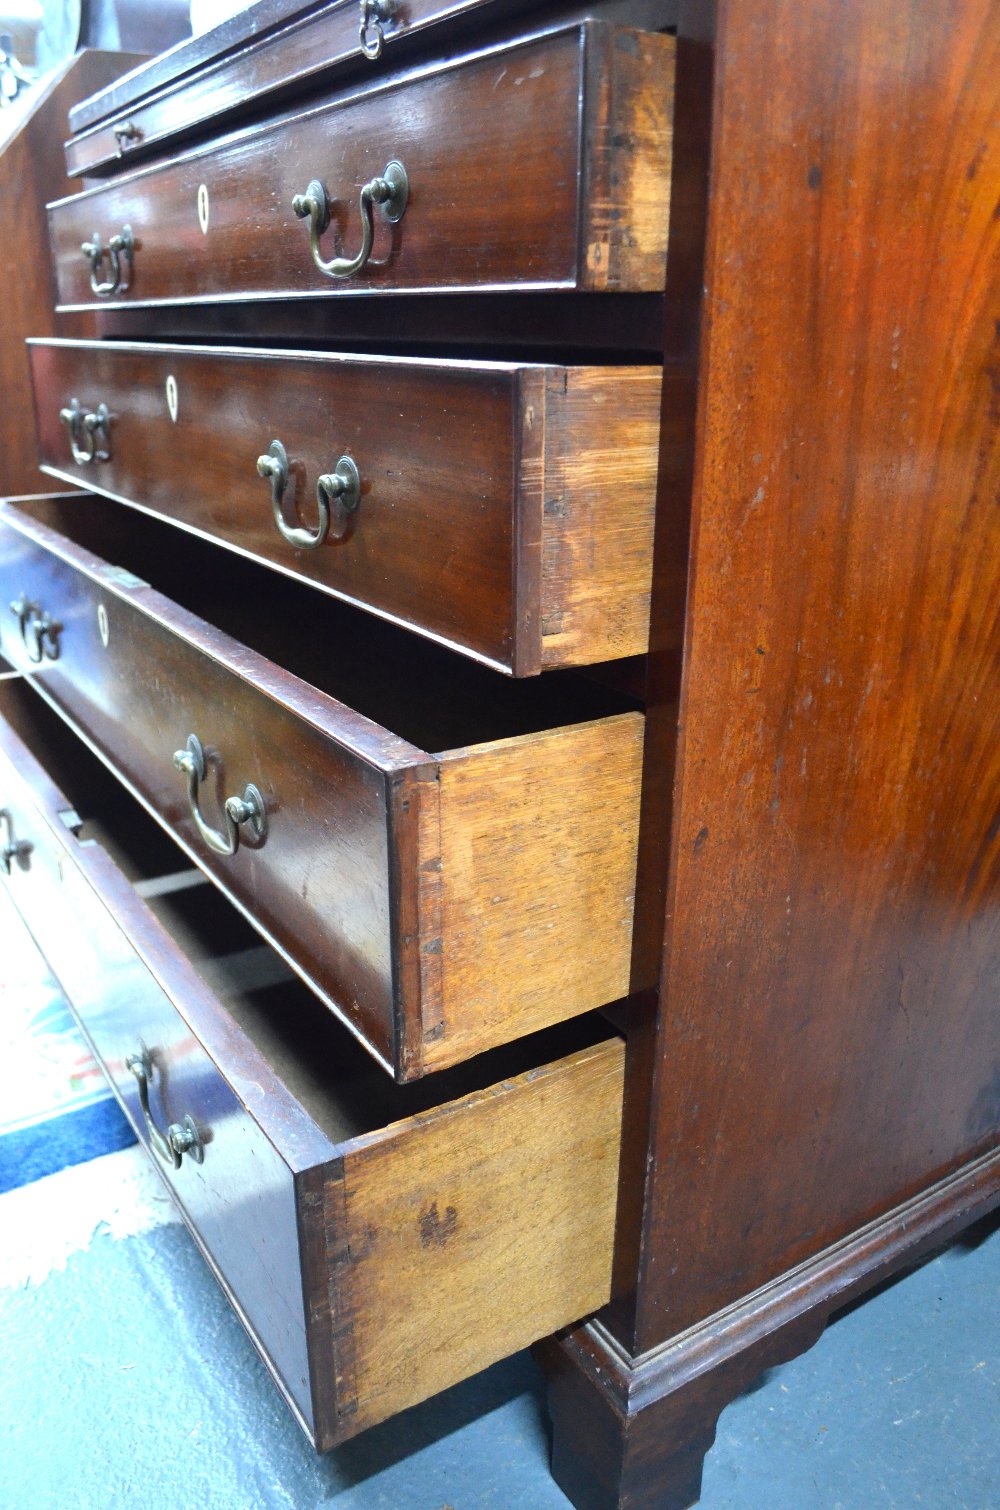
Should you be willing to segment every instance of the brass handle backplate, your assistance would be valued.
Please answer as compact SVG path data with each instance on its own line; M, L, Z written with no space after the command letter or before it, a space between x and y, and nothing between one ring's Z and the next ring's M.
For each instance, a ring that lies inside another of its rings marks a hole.
M100 297L110 297L117 293L125 293L129 286L135 247L134 236L130 226L125 225L121 232L111 237L106 249L102 244L99 234L95 232L91 241L81 244L81 251L90 265L90 285L94 294ZM109 260L111 277L103 282L98 279L105 256Z
M270 481L272 510L277 528L286 541L297 548L312 549L322 545L328 537L337 540L343 539L347 532L352 514L357 510L361 496L361 478L356 463L347 455L341 456L331 473L320 475L316 483L318 522L315 531L289 524L282 510L290 474L286 449L279 439L271 442L268 452L257 459L257 470L260 476Z
M175 1169L179 1168L185 1153L201 1164L204 1157L203 1143L191 1115L185 1115L181 1122L169 1124L164 1134L153 1119L149 1101L149 1090L153 1075L152 1059L145 1045L140 1044L139 1051L126 1059L126 1067L136 1079L141 1109L151 1145L163 1161Z
M23 869L27 869L27 860L33 849L32 842L25 840L18 840L15 835L13 819L9 810L3 808L0 812L0 871L9 876L15 860Z
M104 462L110 460L110 432L112 417L106 405L102 403L94 412L85 412L74 396L69 406L60 410L59 420L67 427L73 460L79 465L87 465L95 461ZM103 445L98 445L98 432L103 432Z
M328 261L323 258L320 239L330 224L330 202L324 185L317 179L311 180L304 194L295 196L292 202L293 213L300 218L309 218L311 250L314 262L319 271L332 278L347 279L363 269L371 256L374 240L374 208L379 205L385 218L392 223L398 222L405 212L409 194L408 178L402 163L391 159L381 176L371 179L360 190L360 211L362 223L362 247L354 258L336 257Z
M23 593L9 605L12 612L18 620L21 639L29 661L34 664L40 664L44 659L56 661L59 656L58 636L64 626L42 609L38 603L29 599Z
M198 791L199 785L206 779L207 763L202 744L196 735L190 734L187 740L186 749L174 752L173 765L187 776L189 807L199 833L206 844L215 853L230 856L236 853L239 843L241 826L245 824L257 841L262 841L266 833L266 812L263 797L255 785L247 783L242 795L226 798L223 807L226 827L223 833L207 824L200 810Z

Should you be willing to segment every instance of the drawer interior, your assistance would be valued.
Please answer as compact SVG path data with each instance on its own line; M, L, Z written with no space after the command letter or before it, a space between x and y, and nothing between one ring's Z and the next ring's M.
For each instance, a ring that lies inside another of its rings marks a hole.
M0 714L35 754L64 795L74 816L69 822L81 844L98 844L106 850L244 1034L248 1037L332 1143L340 1144L518 1075L610 1037L611 1027L597 1013L578 1017L406 1086L397 1085L201 872L190 868L182 851L23 678L0 676Z
M636 698L575 672L551 671L538 678L515 682L442 647L346 605L315 594L304 595L297 585L258 565L162 523L92 496L18 500L18 508L108 562L131 572L191 612L423 750L434 754L640 708ZM423 542L421 548L445 552L448 541Z

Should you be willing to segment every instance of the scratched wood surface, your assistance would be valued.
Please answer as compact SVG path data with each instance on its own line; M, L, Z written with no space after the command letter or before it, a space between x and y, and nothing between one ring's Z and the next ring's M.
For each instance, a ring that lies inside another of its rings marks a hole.
M661 370L606 368L567 368L547 376L545 398L544 490L540 580L541 661L545 667L611 660L644 652L648 646L654 510L660 434ZM661 443L669 447L674 439L667 431Z
M383 24L383 54L375 61L361 54L356 0L336 0L296 8L281 0L257 0L256 4L164 54L71 109L72 138L65 145L70 175L120 172L123 157L139 160L198 134L230 128L252 111L280 109L288 95L353 77L377 79L438 44L452 50L459 38L508 36L535 25L533 0L408 0ZM584 8L570 0L546 7L548 16L598 11L635 27L664 28L676 19L676 0L600 0ZM115 126L129 126L128 135L115 135Z

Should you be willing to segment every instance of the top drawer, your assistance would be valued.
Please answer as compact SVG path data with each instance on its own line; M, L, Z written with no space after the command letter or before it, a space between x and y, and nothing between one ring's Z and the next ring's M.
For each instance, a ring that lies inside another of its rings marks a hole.
M402 290L562 289L655 292L664 288L673 104L674 39L599 22L587 22L335 98L305 113L236 134L208 148L50 205L50 230L60 306L145 305Z
M210 127L216 133L250 110L259 115L292 92L330 86L349 77L379 77L431 45L454 56L460 36L491 27L511 28L515 17L538 9L530 0L410 0L404 5L391 0L282 0L281 5L250 5L218 25L151 59L70 110L71 139L65 144L69 176L121 172L123 157L140 157ZM676 23L677 0L589 0L589 4L561 4L558 11L594 14L638 28L658 30Z

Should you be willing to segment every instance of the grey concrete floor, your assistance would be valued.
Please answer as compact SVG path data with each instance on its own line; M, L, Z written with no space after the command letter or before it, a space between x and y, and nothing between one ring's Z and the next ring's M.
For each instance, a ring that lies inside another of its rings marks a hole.
M567 1503L548 1475L544 1392L531 1360L522 1354L318 1460L294 1426L248 1341L182 1227L172 1223L118 1239L104 1231L38 1283L0 1288L0 1510L103 1510L122 1505L163 1510L475 1510L485 1507L565 1510ZM976 1246L956 1246L838 1319L810 1353L770 1374L726 1411L704 1475L704 1510L908 1510L912 1507L1000 1508L1000 1226L983 1226ZM0 1197L0 1243L24 1242L26 1217Z

